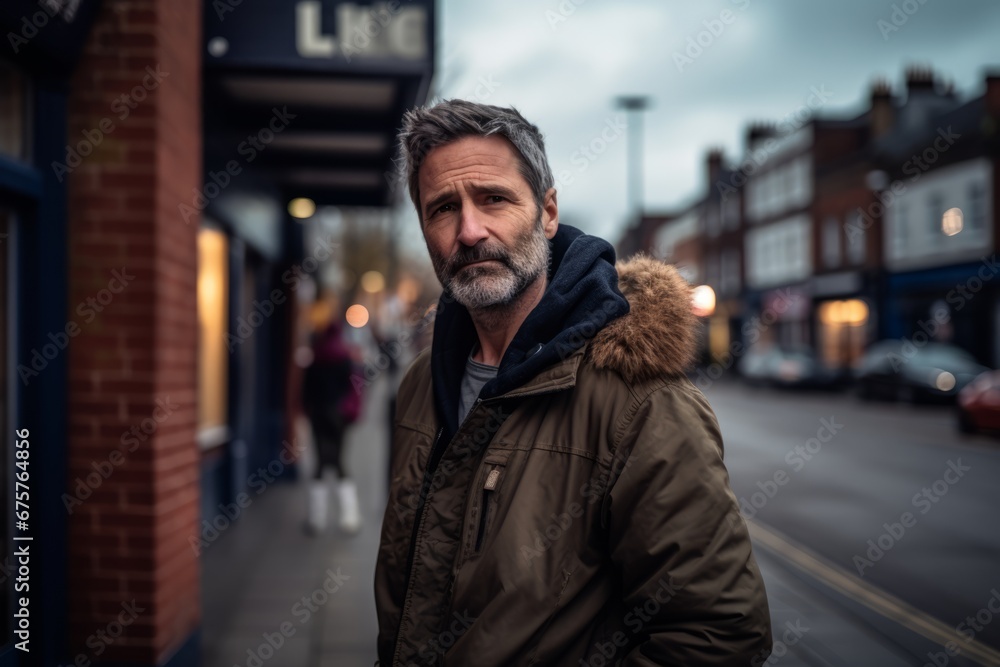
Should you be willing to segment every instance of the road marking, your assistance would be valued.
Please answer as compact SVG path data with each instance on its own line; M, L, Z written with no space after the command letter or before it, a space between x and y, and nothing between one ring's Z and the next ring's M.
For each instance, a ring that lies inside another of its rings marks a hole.
M859 578L772 529L750 519L745 519L753 540L781 559L806 572L855 601L883 616L944 647L950 642L961 648L958 654L968 658L985 667L1000 667L1000 652L987 645L961 634L955 629L887 592Z

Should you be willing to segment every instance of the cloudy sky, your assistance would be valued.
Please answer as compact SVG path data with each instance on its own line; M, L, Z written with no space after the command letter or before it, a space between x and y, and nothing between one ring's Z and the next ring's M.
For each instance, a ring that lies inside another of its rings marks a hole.
M645 115L644 201L647 210L672 209L689 202L704 185L702 161L707 148L722 147L730 159L741 157L743 129L749 120L779 121L804 107L814 89L826 92L820 113L847 114L861 111L873 78L884 77L898 90L907 64L931 65L965 97L981 93L985 68L1000 69L1000 4L994 0L713 0L697 2L652 0L439 0L436 94L515 106L544 131L553 172L570 176L558 186L562 221L615 241L621 233L628 209L626 182L626 136L621 130L622 113L613 106L616 95L647 94L653 103ZM580 149L592 144L600 150L604 138L612 138L602 153L585 155Z

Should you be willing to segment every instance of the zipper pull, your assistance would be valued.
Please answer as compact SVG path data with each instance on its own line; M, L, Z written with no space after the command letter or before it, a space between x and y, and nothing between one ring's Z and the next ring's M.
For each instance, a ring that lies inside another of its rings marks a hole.
M495 490L500 474L500 468L495 468L490 471L487 477L484 484L484 490L490 491Z

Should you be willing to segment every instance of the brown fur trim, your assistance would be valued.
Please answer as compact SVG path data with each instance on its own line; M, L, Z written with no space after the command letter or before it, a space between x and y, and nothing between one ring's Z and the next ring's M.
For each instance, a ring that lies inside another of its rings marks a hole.
M619 288L630 304L630 313L613 321L596 335L588 350L588 355L596 368L616 370L627 382L639 382L657 377L682 374L692 363L696 355L697 341L696 317L692 311L691 288L673 266L646 256L638 255L617 264Z

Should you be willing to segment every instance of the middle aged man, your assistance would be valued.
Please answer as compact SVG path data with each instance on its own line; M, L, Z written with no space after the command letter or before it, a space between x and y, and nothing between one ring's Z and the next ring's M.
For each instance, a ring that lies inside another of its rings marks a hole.
M380 666L617 665L761 665L770 653L771 633L765 592L723 463L720 430L707 401L684 375L697 343L689 289L673 268L644 257L615 266L614 251L607 242L558 223L557 195L539 131L515 110L455 100L407 113L401 137L410 190L434 268L444 288L435 319L432 348L416 358L398 390L390 496L382 530L375 582Z

